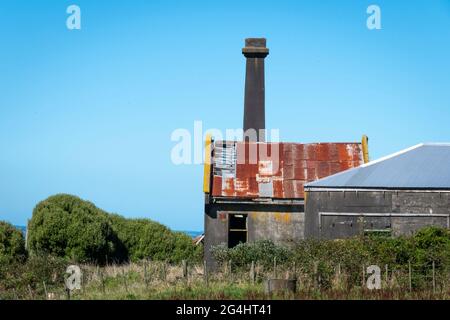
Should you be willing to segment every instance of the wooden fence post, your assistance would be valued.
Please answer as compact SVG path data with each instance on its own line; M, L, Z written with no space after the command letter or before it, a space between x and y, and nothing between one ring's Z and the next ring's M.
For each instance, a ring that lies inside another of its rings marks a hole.
M385 275L386 289L388 286L388 264L386 264L385 267Z
M105 295L105 290L106 292L105 288L105 284L104 279L103 272L100 272L100 276L102 289L103 294Z
M204 280L207 287L208 285L208 276L207 267L206 260L204 260L203 266L204 276Z
M146 287L147 290L148 288L148 282L147 269L147 265L148 261L146 260L145 259L144 266L144 279Z
M28 289L30 296L31 299L34 300L34 298L31 287L28 283Z
M48 298L48 294L46 284L44 280L43 283L45 297L46 301Z
M250 271L250 275L251 283L254 284L255 282L255 265L254 261L252 261Z
M273 270L274 274L273 276L275 280L277 277L277 264L276 255L274 258L273 265Z
M362 268L362 277L361 288L364 289L366 284L366 273L365 266L363 263Z
M160 272L160 278L162 281L166 281L167 279L167 264L165 260L163 263L162 261Z
M183 277L187 282L188 278L188 271L187 262L186 260L182 260L182 267L183 273Z
M318 261L314 261L313 272L313 281L314 289L317 289L318 287Z
M409 273L409 290L411 293L412 289L412 272L411 261L408 261Z
M128 289L126 275L124 270L122 267L122 276L126 292L128 293Z
M232 262L231 258L228 262L227 273L229 274L227 274L229 279L232 281L233 281L232 266Z
M432 264L432 280L433 290L433 294L437 293L436 292L436 288L435 273L435 261L433 261Z

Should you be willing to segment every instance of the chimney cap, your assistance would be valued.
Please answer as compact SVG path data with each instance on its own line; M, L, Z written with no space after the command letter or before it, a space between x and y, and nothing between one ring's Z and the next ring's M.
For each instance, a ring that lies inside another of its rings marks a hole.
M266 38L246 38L245 41L245 46L242 50L242 53L247 57L259 57L264 58L269 54L269 50L266 46Z

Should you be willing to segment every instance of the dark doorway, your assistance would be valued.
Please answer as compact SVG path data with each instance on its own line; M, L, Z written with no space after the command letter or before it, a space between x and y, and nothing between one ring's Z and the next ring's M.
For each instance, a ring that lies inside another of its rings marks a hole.
M247 214L229 214L229 222L228 243L228 247L230 248L234 247L240 243L244 243L247 242Z

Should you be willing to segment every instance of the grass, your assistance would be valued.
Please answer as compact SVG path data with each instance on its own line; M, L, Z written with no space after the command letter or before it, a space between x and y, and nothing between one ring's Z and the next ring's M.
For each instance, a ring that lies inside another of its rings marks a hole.
M266 273L261 267L257 267L257 274L255 283L251 282L248 271L242 270L237 270L232 273L222 272L210 274L206 284L202 266L191 266L188 270L188 277L184 279L182 267L177 265L168 265L158 262L136 263L124 265L110 265L102 268L90 265L83 265L83 282L82 289L73 291L70 299L81 300L149 300L154 299L161 300L166 299L175 300L184 299L193 300L198 299L227 300L234 299L238 300L281 299L300 299L304 300L329 299L337 300L350 299L354 300L363 299L403 300L408 299L450 299L450 293L446 282L440 283L434 294L431 287L409 290L405 285L401 274L392 273L387 282L383 278L381 290L370 290L361 287L361 283L354 284L348 283L349 276L344 272L336 276L328 287L322 287L313 280L311 275L297 271L297 293L279 293L270 295L265 293L264 286L264 280L272 276L272 271ZM63 288L57 287L49 289L47 298L54 299L68 299ZM278 272L280 278L293 277L292 273L282 270ZM41 290L41 294L34 294L32 299L47 299ZM30 299L31 296L21 298Z

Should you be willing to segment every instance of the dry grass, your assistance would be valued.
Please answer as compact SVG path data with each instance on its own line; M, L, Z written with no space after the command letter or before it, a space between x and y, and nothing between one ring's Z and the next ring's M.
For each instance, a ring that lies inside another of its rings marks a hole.
M101 268L90 265L82 265L83 275L83 288L72 293L71 299L218 299L222 300L231 299L363 299L450 299L450 292L447 285L440 284L435 292L430 288L409 291L409 287L405 288L404 275L394 272L386 280L383 276L381 290L370 290L362 288L362 282L349 284L349 276L344 272L336 273L327 287L322 287L320 279L299 270L295 272L297 279L297 292L268 295L264 293L264 280L274 276L273 271L266 271L260 266L255 266L256 282L252 283L249 272L245 270L235 270L231 273L226 270L210 274L206 283L202 266L197 265L188 267L188 278L183 277L183 269L181 265L170 265L159 262L143 262L124 265L111 265ZM292 278L294 274L293 270L278 270L278 278ZM53 294L55 299L66 299L64 292L60 291Z

